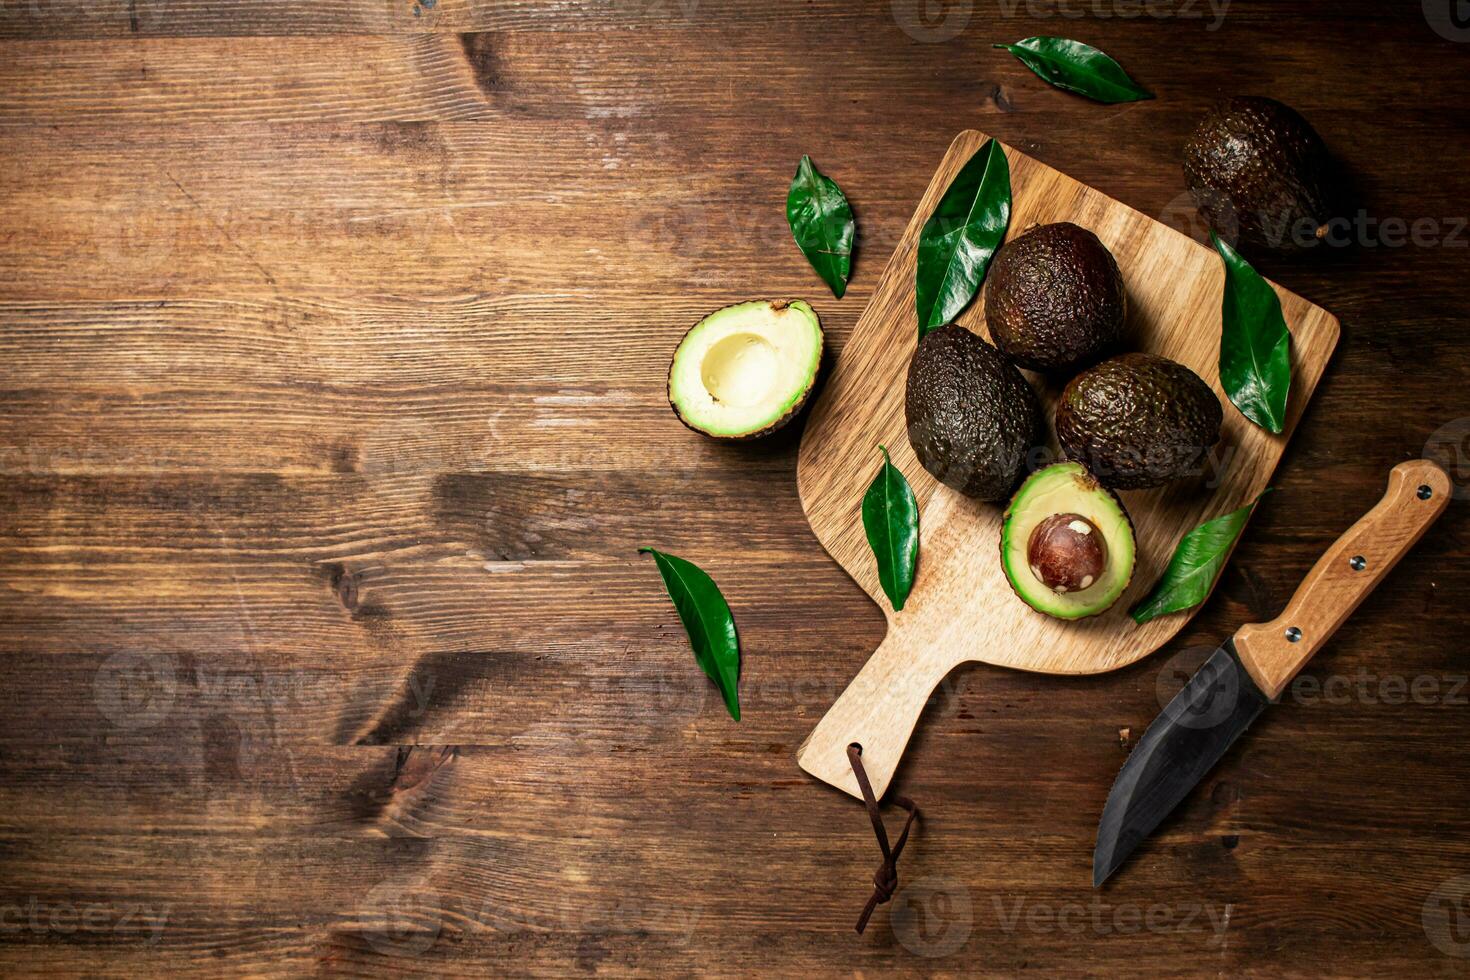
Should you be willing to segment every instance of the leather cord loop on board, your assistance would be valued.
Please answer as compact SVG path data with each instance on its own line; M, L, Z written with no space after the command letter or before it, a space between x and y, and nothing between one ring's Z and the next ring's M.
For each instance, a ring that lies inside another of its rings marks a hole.
M855 743L848 747L848 757L855 777L861 790L867 811L883 856L883 861L874 875L874 891L868 900L856 924L856 932L861 935L864 931L871 915L878 905L888 902L896 891L898 882L896 863L906 844L911 827L920 812L914 802L907 797L895 796L892 801L909 812L896 844L891 847L875 795L860 759L861 747Z

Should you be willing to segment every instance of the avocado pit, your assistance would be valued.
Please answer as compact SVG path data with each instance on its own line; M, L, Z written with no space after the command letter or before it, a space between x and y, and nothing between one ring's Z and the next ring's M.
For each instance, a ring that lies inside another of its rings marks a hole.
M1059 594L1086 590L1102 578L1106 567L1106 546L1103 535L1091 521L1079 514L1065 513L1051 516L1038 523L1029 538L1027 554L1031 572L1046 588Z

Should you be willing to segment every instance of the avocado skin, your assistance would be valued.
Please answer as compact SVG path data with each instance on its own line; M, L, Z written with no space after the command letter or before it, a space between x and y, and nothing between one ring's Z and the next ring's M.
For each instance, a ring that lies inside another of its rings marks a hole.
M1320 231L1332 217L1337 190L1334 164L1323 141L1307 120L1285 104L1265 97L1236 97L1217 104L1203 118L1184 147L1184 177L1200 212L1223 239L1288 252L1315 244Z
M1019 371L991 344L960 326L951 324L932 331L921 339L910 363L906 384L905 415L909 439L921 464L936 479L965 495L987 501L1005 500L1027 468L1029 451L1041 441L1045 418L1037 395Z
M1218 439L1224 414L1218 397L1198 375L1177 362L1152 354L1130 353L1116 356L1076 376L1065 387L1058 402L1055 424L1058 440L1066 456L1087 466L1103 485L1120 489L1142 489L1156 487L1192 473Z
M990 334L997 347L1023 368L1048 372L1072 370L1094 360L1121 340L1126 316L1126 292L1115 258L1092 231L1065 222L1038 226L1002 247L992 263L986 288L986 316Z

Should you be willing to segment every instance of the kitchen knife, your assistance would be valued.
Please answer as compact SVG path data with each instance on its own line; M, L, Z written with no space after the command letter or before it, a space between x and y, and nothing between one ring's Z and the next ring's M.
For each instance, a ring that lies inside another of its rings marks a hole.
M1447 507L1453 493L1449 478L1438 465L1423 459L1403 463L1392 469L1384 498L1341 536L1308 573L1280 617L1268 623L1244 625L1214 653L1150 725L1117 776L1102 813L1094 853L1093 886L1103 883L1165 816L1169 814L1291 680Z

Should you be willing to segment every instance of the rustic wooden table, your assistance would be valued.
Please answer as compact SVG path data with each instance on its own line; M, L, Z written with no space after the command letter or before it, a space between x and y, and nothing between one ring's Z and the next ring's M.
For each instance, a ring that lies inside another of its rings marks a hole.
M1215 2L609 0L605 2L7 0L0 2L0 598L6 703L0 729L0 968L6 973L755 973L780 976L862 972L1452 974L1470 970L1470 684L1470 517L1460 501L1266 718L1106 889L1089 887L1094 822L1125 751L1206 643L1277 611L1320 551L1380 494L1389 467L1431 449L1470 487L1470 338L1464 326L1470 211L1470 27L1455 26L1449 1ZM1306 112L1352 171L1363 213L1345 246L1259 266L1344 321L1339 352L1217 594L1181 639L1132 669L1066 680L976 666L954 674L937 695L895 783L925 814L899 870L903 889L860 939L851 930L879 856L860 806L797 771L793 750L883 635L882 615L825 556L805 525L794 485L796 433L746 448L715 445L678 426L664 401L667 356L699 315L743 297L808 297L840 350L934 167L957 130L975 126L1201 239L1178 167L1183 137L1211 100L1241 92L1275 95ZM691 558L712 572L735 607L745 648L744 721L734 724L697 668L643 543ZM833 301L789 240L782 207L792 170L806 152L851 196L863 236L850 295ZM1038 34L1071 35L1109 50L1160 98L1112 109L1048 88L992 43Z

